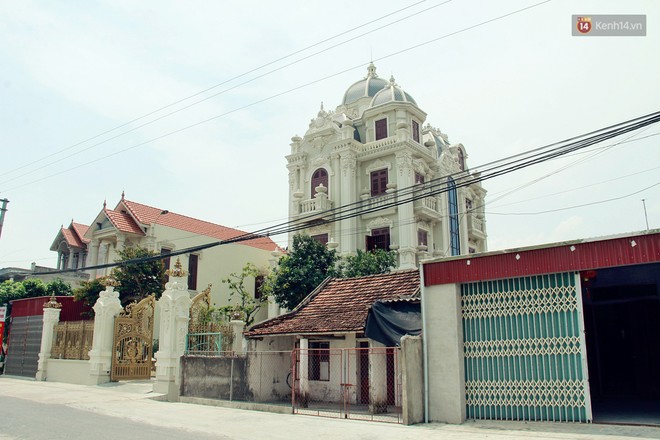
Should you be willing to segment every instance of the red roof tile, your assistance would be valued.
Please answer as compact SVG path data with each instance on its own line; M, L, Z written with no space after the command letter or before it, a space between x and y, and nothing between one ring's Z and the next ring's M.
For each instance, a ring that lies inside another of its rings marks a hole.
M89 227L84 225L71 222L73 223L67 228L61 227L61 233L63 237L69 246L80 248L85 248L89 240L83 238L84 232L86 232Z
M107 209L103 209L105 214L116 229L117 228L119 231L132 233L140 235L145 235L145 232L141 228L133 219L129 214L117 211Z
M149 206L123 199L121 200L115 209L116 211L122 203L141 224L148 225L154 223L190 232L196 234L213 237L219 240L226 240L246 234L246 232L171 212L164 214L162 209ZM260 249L272 251L279 247L268 237L258 238L258 239L249 240L239 243Z
M253 326L245 335L249 337L257 337L266 335L330 333L341 332L359 332L363 331L369 309L375 301L412 297L418 293L420 286L420 278L418 270L406 270L387 274L345 279L335 278L328 280L291 312Z
M83 224L72 222L69 228L74 230L78 236L81 241L86 244L90 242L90 240L83 237L89 228L89 226Z

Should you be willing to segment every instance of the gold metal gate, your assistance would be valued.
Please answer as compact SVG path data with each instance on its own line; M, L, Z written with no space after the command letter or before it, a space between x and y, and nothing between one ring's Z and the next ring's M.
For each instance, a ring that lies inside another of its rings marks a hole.
M147 379L151 378L152 362L152 351L155 301L155 297L151 295L137 303L130 303L121 314L115 317L114 330L114 338L111 377L112 381L136 379Z

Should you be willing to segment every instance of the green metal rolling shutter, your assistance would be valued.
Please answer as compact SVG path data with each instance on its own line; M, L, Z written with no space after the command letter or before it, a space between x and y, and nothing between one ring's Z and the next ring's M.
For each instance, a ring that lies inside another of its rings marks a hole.
M579 277L574 272L462 284L462 295L467 415L469 419L524 420L591 422L591 413L587 377Z

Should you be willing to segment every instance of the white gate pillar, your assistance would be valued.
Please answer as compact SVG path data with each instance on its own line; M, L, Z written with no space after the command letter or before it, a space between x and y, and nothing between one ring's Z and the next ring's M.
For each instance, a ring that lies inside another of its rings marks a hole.
M47 377L47 362L50 357L55 326L59 321L62 304L58 303L54 296L51 296L50 300L43 305L43 325L40 349L38 357L38 369L36 375L36 380L45 381Z
M92 348L89 353L90 373L90 384L96 384L106 383L110 381L110 373L112 362L114 335L114 318L123 310L119 298L119 293L115 291L113 286L107 285L105 291L101 292L98 299L93 307L95 314L93 339Z
M231 320L230 325L232 329L233 337L232 350L236 353L242 353L246 351L246 344L243 336L243 332L245 327L245 322L241 320Z
M185 350L185 339L187 335L190 309L192 302L188 291L186 272L182 270L180 261L177 259L174 270L169 271L171 281L166 284L166 289L157 303L160 311L159 338L159 351L155 354L156 362L156 380L154 384L154 392L167 394L169 401L177 401L179 396L180 374L180 359L183 355Z

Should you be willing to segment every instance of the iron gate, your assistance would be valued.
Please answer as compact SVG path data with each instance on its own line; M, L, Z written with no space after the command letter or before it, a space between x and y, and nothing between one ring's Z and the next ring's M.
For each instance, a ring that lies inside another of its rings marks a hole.
M115 317L114 328L114 338L111 377L111 381L137 379L147 379L151 378L152 362L152 353L155 301L155 297L152 295L136 303L129 304L121 314Z
M40 347L43 328L43 317L39 315L35 316L13 317L11 321L8 345L8 351L5 361L4 374L31 377L35 377L38 367L38 358Z
M401 401L402 391L398 349L388 347L341 349L319 348L297 349L292 352L292 375L294 379L292 390L292 404L294 413L300 414L398 423L402 423Z
M463 284L462 290L467 418L474 419L528 420L591 422L592 418L588 384L579 276L573 272Z

